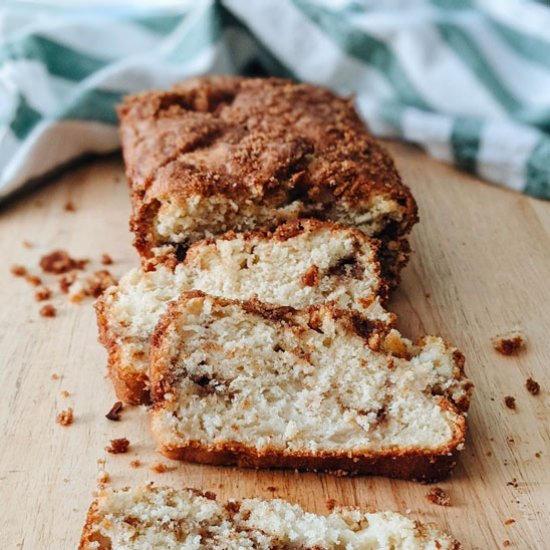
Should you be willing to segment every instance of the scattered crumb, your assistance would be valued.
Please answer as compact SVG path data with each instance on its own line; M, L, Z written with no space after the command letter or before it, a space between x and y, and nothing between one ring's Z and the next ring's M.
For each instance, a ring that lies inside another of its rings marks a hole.
M431 294L429 293L425 293L425 297L428 299L431 298Z
M64 410L59 413L56 418L57 423L63 426L68 426L72 424L74 420L74 418L73 409L69 407L67 410Z
M35 296L35 300L38 301L42 301L47 300L51 298L51 292L49 288L45 287L41 287L36 291Z
M491 455L492 457L492 452L490 451L489 450L486 454L486 456L490 457Z
M73 284L71 286L69 294L70 301L74 303L80 303L85 297L90 296L97 298L109 287L117 283L116 279L111 274L108 270L101 270L95 272L92 276L87 278L84 280L78 280Z
M491 341L495 350L504 355L514 355L526 346L526 338L524 334L521 330L514 330L504 334L495 336Z
M538 452L535 452L535 456L536 458L540 458L542 454L539 450Z
M66 275L62 275L58 280L59 284L60 291L66 294L68 293L71 285L75 282L76 278L76 272L72 272Z
M451 500L447 493L440 487L436 486L431 489L426 495L426 498L432 503L437 505L442 506L448 507L452 505Z
M515 397L511 396L505 396L504 400L506 407L512 410L516 410L516 402Z
M90 295L96 298L98 297L109 287L117 284L117 281L108 270L101 270L95 272L92 277L88 279L89 287L89 291Z
M50 377L51 377L52 380L58 380L62 377L59 374L54 372L55 373L52 373Z
M39 264L44 272L56 274L61 274L76 269L83 270L89 261L86 259L77 260L69 256L67 252L63 250L56 250L42 257Z
M110 445L104 449L111 454L120 454L125 453L128 451L130 444L129 440L126 438L119 438L110 440Z
M502 542L504 547L508 547L511 546L511 542L510 540L506 540Z
M168 467L165 463L159 462L157 462L150 467L151 471L161 474L173 469L173 468Z
M11 274L17 277L23 277L27 274L27 270L24 266L13 264L10 269Z
M31 242L27 240L23 240L22 243L23 247L27 249L29 249L33 248L34 245Z
M52 305L50 304L46 304L40 309L39 314L43 317L55 317L57 312L56 308Z
M101 466L105 465L106 462L105 458L99 458L97 459L97 463L100 467Z
M325 503L328 511L331 512L335 509L336 505L336 500L331 498L329 499L327 499Z
M271 492L276 492L278 490L276 486L267 486L266 489L267 490Z
M140 460L139 459L135 459L130 462L130 466L133 468L139 468L141 465L142 464Z
M25 277L26 282L27 282L33 286L38 286L42 284L42 281L40 277L34 275L28 274Z
M538 382L533 379L533 378L529 377L526 381L525 386L527 390L531 395L535 396L539 394L540 392L540 386Z
M108 413L105 415L107 419L114 421L118 421L122 418L120 414L123 409L123 405L121 401L116 401Z
M66 390L62 390L61 392L61 396L65 398L69 397L71 393Z
M515 441L513 437L509 436L506 439L508 443L515 443Z
M98 483L101 488L111 480L109 473L103 470L101 471L100 471L98 475L97 480Z
M517 478L513 478L512 481L507 482L506 484L507 486L511 486L515 488L518 488L518 483Z
M113 264L113 261L110 255L109 255L105 253L101 255L101 263L104 265L109 265Z
M510 525L516 522L516 520L512 518L510 518L504 521L504 525Z
M64 208L64 210L70 212L75 212L76 210L76 208L74 204L71 200L69 200L65 203Z

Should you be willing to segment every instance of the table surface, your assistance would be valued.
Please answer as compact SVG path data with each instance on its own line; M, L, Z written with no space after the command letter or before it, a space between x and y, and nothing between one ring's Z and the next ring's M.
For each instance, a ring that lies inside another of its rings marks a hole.
M104 417L116 399L105 373L106 354L97 341L92 300L71 305L53 284L54 276L42 276L55 292L52 302L59 311L55 318L41 318L33 287L8 272L11 264L22 264L39 276L38 258L54 249L63 247L76 257L91 258L90 270L101 269L100 254L109 253L115 261L110 269L117 277L139 262L128 231L129 199L121 161L116 157L85 163L0 210L0 253L5 262L0 272L0 288L3 296L0 311L0 428L3 440L0 449L0 539L2 548L47 549L76 548L99 470L97 459L104 459L114 487L148 482L195 487L216 492L219 497L283 497L315 512L326 512L326 501L399 511L424 521L435 521L455 535L468 548L503 548L508 540L511 548L548 548L550 537L550 279L550 204L492 187L433 160L414 147L389 143L405 182L410 185L419 204L421 221L412 233L413 256L390 306L399 316L399 328L410 338L433 332L455 343L467 356L466 370L476 385L467 444L452 478L439 484L451 496L453 505L444 509L425 499L429 487L418 483L371 477L345 478L285 471L256 471L173 463L155 453L145 408L125 408L121 422L111 422ZM521 325L528 338L527 350L512 358L499 355L491 348L491 336ZM132 442L128 454L110 455L103 450L111 438L126 437ZM56 415L68 406L74 408L74 424L65 428L56 423ZM542 392L536 398L527 392L524 381L531 376L541 384ZM516 398L517 410L506 409L503 401L508 394ZM158 474L150 468L159 461L171 468ZM75 212L65 210L66 201L73 201ZM138 457L142 467L129 466Z

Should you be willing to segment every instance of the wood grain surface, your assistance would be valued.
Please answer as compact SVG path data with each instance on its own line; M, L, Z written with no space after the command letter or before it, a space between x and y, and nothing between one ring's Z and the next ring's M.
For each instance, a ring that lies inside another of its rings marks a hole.
M550 205L484 184L432 160L415 148L399 144L388 144L420 207L421 223L413 230L414 255L390 306L399 314L401 331L414 338L426 333L439 334L457 344L467 357L466 370L476 384L468 440L454 477L440 484L454 501L448 509L430 503L425 496L430 487L418 483L377 478L346 478L290 472L253 471L171 463L155 453L145 409L126 408L119 423L104 418L116 398L105 375L106 354L98 343L91 299L74 306L57 289L53 275L43 278L56 291L52 303L59 309L56 318L41 318L33 287L8 272L11 264L23 264L37 275L40 255L61 247L75 256L92 259L88 272L100 268L100 254L109 253L115 261L110 270L118 277L138 262L128 229L129 199L121 162L115 157L88 163L3 208L0 214L0 255L4 259L0 275L1 302L0 313L0 506L0 549L75 549L98 474L97 460L104 457L113 487L148 482L195 487L216 492L221 497L283 497L316 512L326 512L327 498L343 504L395 510L425 521L435 521L462 541L465 548L504 548L544 549L550 547ZM516 357L502 357L491 348L490 338L519 324L528 336L528 348ZM104 452L111 438L126 437L132 442L129 453L115 456ZM74 408L75 424L65 428L56 423L56 414L68 407ZM525 388L525 380L531 376L541 384L541 395L531 396ZM161 475L150 467L160 460L172 469ZM506 409L503 400L508 394L516 398L517 410ZM75 213L63 209L69 199L76 205ZM137 457L143 464L138 469L129 466ZM23 247L24 239L34 247Z

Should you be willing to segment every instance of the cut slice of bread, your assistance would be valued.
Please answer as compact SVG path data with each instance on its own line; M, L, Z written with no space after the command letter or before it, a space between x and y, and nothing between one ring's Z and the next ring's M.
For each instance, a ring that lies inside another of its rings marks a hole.
M169 301L178 297L181 292L195 289L232 299L248 299L255 296L265 302L291 306L298 309L330 301L343 309L353 309L362 315L389 325L394 324L394 315L385 311L383 307L387 292L387 285L382 279L377 255L378 243L357 229L315 220L302 220L283 224L274 233L256 232L241 234L230 233L216 239L210 239L197 243L190 248L184 262L176 265L156 265L153 270L134 269L121 279L118 286L112 287L99 299L96 307L100 337L109 354L109 370L119 398L134 405L148 401L148 361L150 337L160 316L165 310Z
M320 550L460 550L460 543L431 524L424 524L392 512L366 512L351 507L336 509L326 516L306 512L300 507L282 500L249 499L220 503L212 493L204 493L191 489L176 490L168 487L155 487L150 485L116 491L111 489L103 490L91 505L81 539L79 550L244 550L248 549L267 550L273 549Z
M341 98L320 87L278 79L206 76L186 80L169 90L145 92L127 97L118 109L123 153L132 193L133 211L132 223L136 248L143 257L167 253L167 247L182 258L188 245L207 236L221 234L229 230L244 231L264 227L272 229L279 224L298 217L313 217L353 225L383 241L384 266L394 279L408 258L407 235L417 220L416 204L409 190L402 182L390 156L374 139L356 113L352 100Z
M434 480L447 476L455 463L457 452L463 448L472 383L464 376L462 354L436 337L426 337L415 346L386 325L348 314L330 304L299 311L289 308L270 306L254 300L241 302L215 298L194 290L173 302L159 322L152 339L151 374L153 401L152 428L162 453L171 458L195 462L253 467L279 467L347 473L374 474L413 479Z

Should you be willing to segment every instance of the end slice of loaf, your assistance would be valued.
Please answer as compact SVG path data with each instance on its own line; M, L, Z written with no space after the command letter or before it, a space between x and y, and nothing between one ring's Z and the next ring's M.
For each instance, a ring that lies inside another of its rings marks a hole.
M371 135L355 111L352 100L338 97L324 88L280 79L205 76L186 80L169 90L145 92L127 97L118 109L123 153L132 193L133 210L132 223L136 247L143 258L165 252L167 246L182 255L190 244L210 235L219 235L229 230L244 231L265 227L270 228L294 218L312 217L353 225L384 242L384 265L395 279L408 257L407 235L417 220L417 208L409 189L403 184L389 154Z
M151 371L153 401L152 428L162 453L171 458L203 463L261 467L280 467L357 474L373 474L412 479L435 480L447 476L455 463L457 452L463 448L467 415L472 385L463 372L463 355L437 337L427 337L416 346L386 326L350 315L331 304L300 311L267 305L257 301L238 302L213 297L192 291L173 303L159 322L152 340Z
M195 289L232 299L248 299L255 296L262 301L300 309L329 301L344 309L353 309L362 315L389 325L394 324L394 316L383 308L388 286L380 275L380 264L377 256L378 242L367 237L357 229L314 220L300 220L281 225L274 233L256 232L241 234L229 233L219 238L201 241L190 248L184 262L174 265L157 265L153 271L134 269L122 278L117 286L111 288L98 300L96 308L101 341L108 350L110 375L119 398L133 404L149 402L148 362L150 337L158 320L170 301L178 297L181 292Z
M117 491L110 489L102 491L91 505L81 539L79 550L197 550L206 548L214 550L277 549L312 550L316 549L367 550L460 550L461 545L449 535L444 533L432 524L424 524L392 512L364 512L356 508L337 509L325 516L306 512L300 507L281 500L246 499L241 501L218 502L212 493L204 493L191 489L176 490L168 487L155 487L151 485Z

